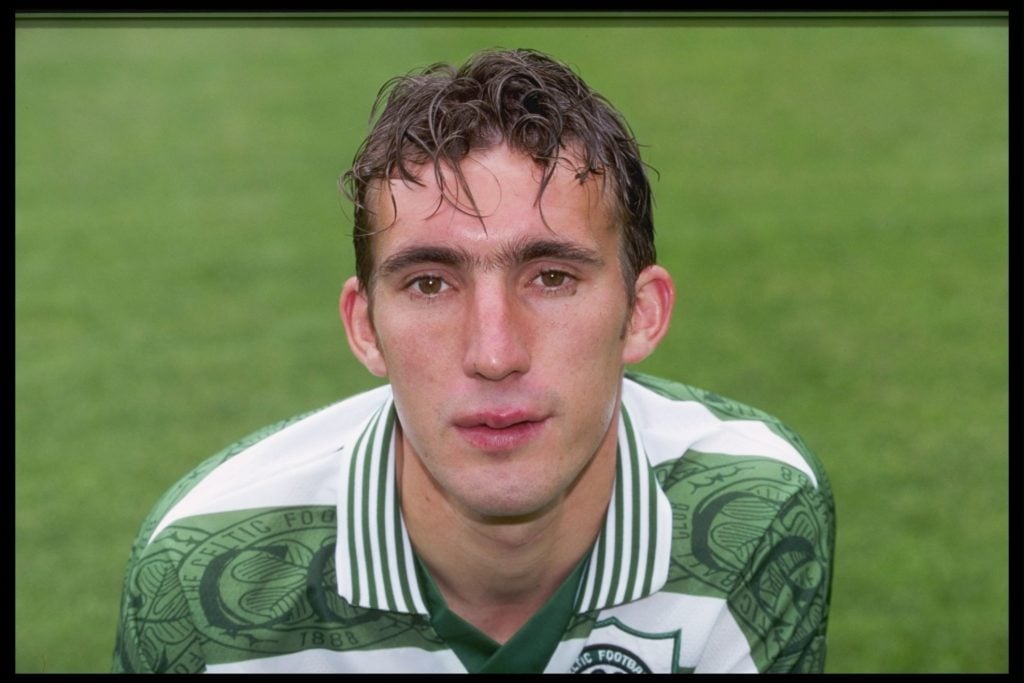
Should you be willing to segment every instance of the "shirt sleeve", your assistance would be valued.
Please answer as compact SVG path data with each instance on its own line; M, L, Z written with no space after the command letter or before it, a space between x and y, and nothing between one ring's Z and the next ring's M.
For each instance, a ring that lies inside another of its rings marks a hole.
M798 489L780 506L776 515L758 542L745 569L739 576L728 597L729 608L750 644L751 655L758 670L767 673L799 672L810 673L823 672L826 650L826 634L830 600L835 530L834 504L827 481L814 488L810 483Z
M112 667L114 673L196 673L205 669L199 633L195 626L177 572L180 559L173 550L148 549L143 551L135 549L125 575Z

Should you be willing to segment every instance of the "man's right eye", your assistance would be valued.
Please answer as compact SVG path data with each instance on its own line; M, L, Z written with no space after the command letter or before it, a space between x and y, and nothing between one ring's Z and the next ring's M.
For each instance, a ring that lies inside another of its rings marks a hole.
M415 288L418 293L428 296L433 296L438 294L445 290L448 286L441 277L431 276L423 276L415 279L410 285Z

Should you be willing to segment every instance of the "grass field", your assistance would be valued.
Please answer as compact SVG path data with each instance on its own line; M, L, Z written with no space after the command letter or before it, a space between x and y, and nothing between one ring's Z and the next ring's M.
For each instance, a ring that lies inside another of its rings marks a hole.
M386 78L438 60L460 61L480 47L527 46L550 52L572 64L626 114L653 167L660 260L676 275L679 298L670 337L641 369L702 386L773 412L800 431L828 467L839 511L828 672L1006 671L1008 667L1008 34L1001 21L635 21L446 21L189 22L15 23L15 220L16 236L15 671L105 671L109 669L124 562L137 526L161 492L199 460L260 426L377 384L350 356L335 309L340 284L352 273L349 208L335 188L363 135L372 98Z

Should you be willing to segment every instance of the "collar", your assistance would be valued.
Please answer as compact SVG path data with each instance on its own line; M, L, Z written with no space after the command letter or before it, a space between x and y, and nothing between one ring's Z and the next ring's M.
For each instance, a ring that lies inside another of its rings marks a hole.
M395 612L429 615L416 575L414 554L401 513L395 485L394 458L396 412L390 392L376 412L364 423L344 462L338 501L338 536L335 559L339 595L353 606ZM620 412L616 479L603 527L592 549L576 599L576 612L583 613L637 600L660 590L667 580L672 530L672 516L669 501L659 486L624 402Z

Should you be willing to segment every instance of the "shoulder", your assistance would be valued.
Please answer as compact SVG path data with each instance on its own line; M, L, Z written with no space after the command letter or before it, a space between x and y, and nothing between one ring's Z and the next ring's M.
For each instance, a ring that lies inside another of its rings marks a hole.
M795 431L768 413L708 391L680 383L631 373L627 377L623 400L651 462L660 487L673 509L673 568L670 578L675 590L725 597L766 557L776 557L780 548L799 549L802 561L812 557L826 577L833 552L835 517L831 488L823 465Z
M331 564L336 533L336 494L343 468L339 466L366 422L389 402L390 387L383 387L271 424L226 447L203 462L175 483L152 508L133 543L125 571L114 670L197 671L205 666L209 655L235 657L239 649L248 652L245 642L256 627L270 639L280 611L296 594L309 595L314 606L334 604L321 583L306 576L319 576Z
M707 390L641 374L629 373L624 384L623 403L673 513L674 556L686 555L695 573L721 569L721 589L748 560L751 549L763 541L773 526L790 525L805 532L830 556L836 516L830 483L821 461L793 429L769 413Z
M135 544L144 546L169 525L177 520L198 515L262 507L333 504L333 480L328 477L363 425L390 396L390 387L383 386L268 425L235 442L203 461L173 484L153 507L140 528Z

